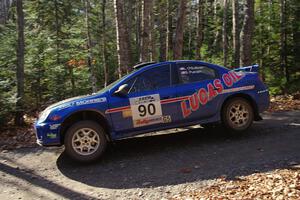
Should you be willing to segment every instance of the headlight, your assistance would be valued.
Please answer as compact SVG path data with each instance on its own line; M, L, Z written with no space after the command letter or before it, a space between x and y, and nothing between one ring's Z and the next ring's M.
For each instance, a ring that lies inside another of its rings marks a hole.
M45 121L49 115L51 111L52 110L45 110L40 114L39 119L38 121L41 122Z

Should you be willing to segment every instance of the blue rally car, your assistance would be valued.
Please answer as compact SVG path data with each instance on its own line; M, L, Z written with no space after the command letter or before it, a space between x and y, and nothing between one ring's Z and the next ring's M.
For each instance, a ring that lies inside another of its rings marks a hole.
M269 93L267 88L259 78L257 65L239 68L232 70L216 65L198 61L169 61L158 63L143 63L135 66L133 72L118 80L95 94L68 99L50 106L41 113L35 125L38 144L45 146L56 146L65 145L65 150L70 157L79 161L93 161L100 157L106 148L108 142L148 132L193 125L200 124L204 127L216 122L220 122L229 130L233 132L240 132L249 128L254 120L261 120L260 113L269 107Z

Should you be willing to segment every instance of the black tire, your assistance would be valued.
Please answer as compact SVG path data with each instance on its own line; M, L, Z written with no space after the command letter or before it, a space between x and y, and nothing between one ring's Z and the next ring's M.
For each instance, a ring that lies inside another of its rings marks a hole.
M93 121L81 121L74 124L67 130L64 141L65 145L65 150L68 156L77 161L84 162L91 162L97 160L104 152L107 146L107 141L104 129L97 123ZM87 152L92 148L91 152Z
M254 117L254 113L253 108L248 100L245 99L240 97L236 97L231 99L226 102L222 110L221 119L222 119L222 123L229 131L234 133L239 132L245 131L246 130L252 125Z

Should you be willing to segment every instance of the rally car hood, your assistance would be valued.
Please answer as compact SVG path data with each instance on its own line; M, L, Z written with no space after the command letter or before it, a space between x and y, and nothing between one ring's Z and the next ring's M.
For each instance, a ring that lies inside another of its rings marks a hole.
M54 116L58 114L61 116L68 114L68 109L71 109L76 107L79 108L88 108L85 106L91 107L91 108L95 107L99 108L98 103L103 103L107 100L105 96L105 93L96 93L96 94L81 96L70 98L56 103L51 105L48 107L42 112L40 114L38 118L37 122L44 122L48 117L52 115ZM106 108L106 104L102 104L104 105L102 107Z
M62 106L62 105L70 103L75 101L79 99L85 98L91 96L89 95L82 95L80 96L74 97L63 100L53 104L47 107L46 110L51 109Z
M50 110L58 108L59 109L61 109L72 106L72 105L76 105L77 103L82 102L89 100L97 99L99 98L103 98L103 95L98 93L96 94L88 95L84 95L70 98L60 101L47 107L46 110Z

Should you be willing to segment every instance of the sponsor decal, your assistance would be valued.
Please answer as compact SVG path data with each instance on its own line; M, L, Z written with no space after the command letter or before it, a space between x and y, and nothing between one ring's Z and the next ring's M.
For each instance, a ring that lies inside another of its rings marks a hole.
M172 121L171 116L169 115L164 116L162 117L163 123L171 123Z
M268 89L264 89L266 90L261 90L256 93L260 94L263 93L268 92Z
M223 90L222 94L223 92L223 94L226 93L234 92L238 91L249 90L254 89L255 86L253 85L248 85L250 86L245 86L234 88Z
M132 116L133 124L134 127L138 127L148 125L159 123L163 122L162 117L162 112L159 94L152 94L154 95L149 95L132 98L129 99Z
M148 125L159 123L163 122L162 121L162 118L160 117L154 117L154 118L138 119L136 120L134 124L135 126L136 127Z
M107 101L106 97L102 97L102 98L91 99L78 101L77 102L67 103L62 105L58 107L58 110L60 110L74 106L86 105L89 104L100 103L105 102Z
M46 136L51 139L55 139L57 136L57 134L53 133L47 133L47 135Z
M58 106L58 110L62 110L66 108L68 108L74 105L73 103L68 103L64 104L60 106Z
M49 126L50 130L55 130L62 124L53 124Z
M123 118L127 118L132 117L132 113L130 109L126 109L122 111L122 116Z
M84 105L89 104L99 103L106 102L106 97L104 97L100 98L92 99L84 100L76 102L75 103L76 106Z
M237 88L227 89L225 90L221 80L220 79L216 79L212 82L207 84L206 88L201 88L193 94L189 96L186 100L181 101L181 106L182 114L184 118L188 117L192 112L197 111L200 107L201 105L205 105L219 94L243 90L252 89L255 87L253 86L248 86ZM228 87L232 87L234 83L235 83L242 79L245 75L243 72L239 72L231 71L230 72L223 74L222 77L223 83Z

